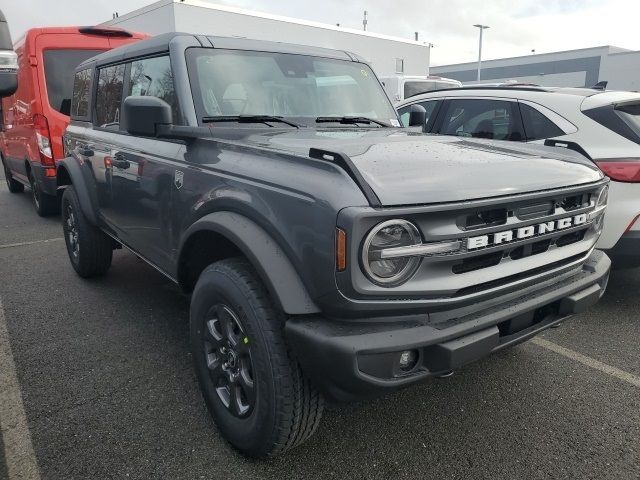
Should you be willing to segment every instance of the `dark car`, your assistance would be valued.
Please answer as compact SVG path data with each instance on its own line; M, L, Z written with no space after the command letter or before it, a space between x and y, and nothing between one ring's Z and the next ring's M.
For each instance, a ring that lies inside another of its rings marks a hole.
M436 376L443 376L470 362L528 338L597 302L605 290L610 264L608 257L593 248L601 231L609 184L597 168L576 154L543 147L506 145L481 140L429 136L393 126L399 119L371 68L355 55L346 52L234 38L205 37L178 33L163 35L105 53L79 65L75 76L92 79L72 96L90 103L79 115L74 107L65 138L67 156L58 167L64 234L71 264L83 278L106 273L115 247L125 246L191 294L190 333L195 367L205 401L225 438L245 454L257 457L276 454L305 441L318 426L325 397L345 401L371 397Z

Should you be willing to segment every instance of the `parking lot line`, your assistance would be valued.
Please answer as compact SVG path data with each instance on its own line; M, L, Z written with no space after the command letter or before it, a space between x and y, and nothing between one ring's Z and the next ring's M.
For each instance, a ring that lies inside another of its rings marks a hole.
M63 238L61 237L57 237L55 238L32 241L23 242L8 244L0 245L0 249L16 247L36 244L43 243L54 242L63 240Z
M21 393L16 373L2 301L0 299L0 433L2 437L5 450L5 459L9 480L25 479L34 480L39 480L40 476L36 458L34 453L23 405Z
M539 337L532 339L532 343L583 364L584 365L609 375L634 386L640 388L640 378L632 374L589 357Z

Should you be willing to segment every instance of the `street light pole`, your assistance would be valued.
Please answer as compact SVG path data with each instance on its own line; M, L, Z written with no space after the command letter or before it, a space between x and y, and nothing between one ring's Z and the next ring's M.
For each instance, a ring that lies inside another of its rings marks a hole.
M479 28L479 43L478 60L477 77L477 81L481 81L481 72L482 52L483 30L491 27L485 25L479 24L475 24L474 27Z

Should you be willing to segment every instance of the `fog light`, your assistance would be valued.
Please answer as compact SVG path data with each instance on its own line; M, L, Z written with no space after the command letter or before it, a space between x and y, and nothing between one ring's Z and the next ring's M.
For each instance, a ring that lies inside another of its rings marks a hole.
M406 372L412 370L416 366L418 359L418 350L409 350L401 353L399 360L399 366L402 371Z

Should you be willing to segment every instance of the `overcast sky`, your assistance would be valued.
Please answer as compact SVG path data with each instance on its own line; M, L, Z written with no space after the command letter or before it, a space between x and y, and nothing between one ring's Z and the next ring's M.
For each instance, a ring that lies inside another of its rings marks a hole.
M479 23L490 25L490 29L485 31L483 59L491 59L530 54L533 48L538 53L611 44L621 47L640 50L640 38L638 26L640 15L640 1L633 0L348 0L218 0L212 3L225 4L260 11L354 28L362 28L362 11L369 11L368 29L373 32L413 39L413 32L418 31L421 40L433 43L432 65L475 61L477 57L478 30L471 25ZM15 40L31 27L58 25L90 25L108 20L116 10L121 15L151 2L151 0L0 0L0 5L10 25L12 36Z

